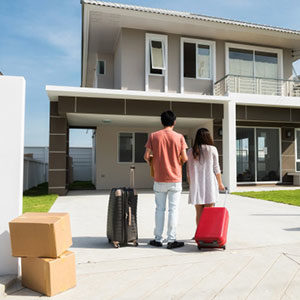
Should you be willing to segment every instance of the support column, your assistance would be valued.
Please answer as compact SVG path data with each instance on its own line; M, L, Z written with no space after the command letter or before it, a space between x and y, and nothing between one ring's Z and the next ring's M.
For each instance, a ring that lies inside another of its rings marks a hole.
M223 178L224 184L229 190L229 192L233 192L236 188L236 105L234 101L230 101L224 104L223 130Z
M68 126L66 116L62 116L58 114L58 102L50 102L50 127L49 150L49 164L48 166L49 170L48 177L48 192L53 194L54 193L60 195L66 195L68 188L67 172L68 166L67 158L68 154Z

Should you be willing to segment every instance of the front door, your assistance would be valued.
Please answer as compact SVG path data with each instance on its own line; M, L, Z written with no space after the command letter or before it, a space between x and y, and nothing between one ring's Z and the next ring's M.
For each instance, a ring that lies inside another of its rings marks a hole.
M279 129L271 128L247 128L239 127L237 130L236 146L237 156L237 182L259 182L280 181L280 148Z

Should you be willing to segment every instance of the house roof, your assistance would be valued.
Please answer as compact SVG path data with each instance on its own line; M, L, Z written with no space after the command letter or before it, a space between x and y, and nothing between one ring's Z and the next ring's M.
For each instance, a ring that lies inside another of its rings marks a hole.
M81 4L87 4L106 7L121 9L134 11L141 12L151 13L161 15L169 16L173 16L181 18L191 19L210 22L220 23L239 26L252 28L273 31L291 34L300 35L300 30L295 30L273 26L259 24L247 22L238 21L229 19L213 17L204 15L197 14L186 12L182 12L170 10L153 8L132 5L128 5L116 3L100 1L88 0L81 0Z

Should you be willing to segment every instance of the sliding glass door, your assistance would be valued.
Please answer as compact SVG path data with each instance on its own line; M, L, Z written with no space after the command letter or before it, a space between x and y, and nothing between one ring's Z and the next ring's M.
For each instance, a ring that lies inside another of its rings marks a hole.
M236 148L237 158L236 156L237 162L237 182L255 182L255 151L254 147L255 143L254 136L254 128L237 128Z
M237 182L257 182L280 181L280 150L279 129L267 128L237 128L236 148L237 154Z

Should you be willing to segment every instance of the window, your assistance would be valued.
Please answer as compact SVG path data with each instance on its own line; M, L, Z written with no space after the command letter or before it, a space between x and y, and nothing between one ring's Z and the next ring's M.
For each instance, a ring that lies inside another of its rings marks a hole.
M278 79L282 73L279 67L281 64L280 60L282 56L280 49L270 49L265 48L250 46L243 45L227 44L228 54L228 61L227 74L233 75L264 78L271 79Z
M274 78L277 79L278 77L278 58L276 53L270 53L255 51L255 73L256 77L270 78Z
M210 69L210 46L206 45L202 45L198 44L197 53L197 77L200 78L211 78Z
M149 91L149 85L151 85L155 79L152 76L162 77L163 82L164 86L164 92L168 92L168 39L167 35L162 35L156 34L146 33L145 38L145 91Z
M157 74L162 74L162 70L165 69L165 63L163 49L163 45L162 41L157 41L151 40L150 43L150 73Z
M299 172L300 172L300 129L296 129L296 135L295 133L296 139L296 167L296 171Z
M198 40L189 39L183 38L182 40L183 46L182 44L183 54L183 77L188 78L206 79L213 80L213 73L212 69L213 63L212 49L214 49L214 42Z
M118 162L133 163L133 162L138 163L145 163L143 156L144 156L145 149L145 145L147 141L148 137L148 133L119 133L118 154Z
M104 60L100 60L99 62L98 60L97 69L97 74L100 75L105 75L105 62Z
M241 49L230 48L229 51L229 74L236 75L246 76L250 76L253 77L254 75L253 53L253 51L252 51Z
M196 48L196 44L192 43L184 43L184 77L191 78L196 78L196 58L195 54Z
M146 37L146 49L148 49L147 54L149 61L149 74L156 74L163 75L164 71L166 68L166 36L162 36L153 34L147 34Z
M133 134L131 133L120 133L119 136L119 162L132 162L133 152Z

